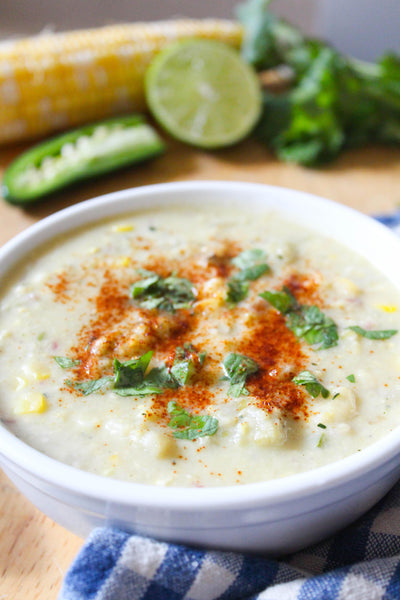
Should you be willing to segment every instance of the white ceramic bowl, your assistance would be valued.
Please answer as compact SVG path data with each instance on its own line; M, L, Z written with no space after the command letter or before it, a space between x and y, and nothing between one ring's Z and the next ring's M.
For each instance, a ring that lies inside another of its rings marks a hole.
M83 537L95 526L111 525L161 539L211 547L279 553L291 552L323 538L356 519L386 493L400 476L400 429L396 430L368 448L328 466L277 480L234 487L210 488L164 488L113 480L84 472L58 462L33 449L0 426L0 464L13 482L37 507L53 519ZM261 185L231 182L187 182L157 185L117 192L71 207L41 221L6 244L0 251L0 278L4 279L13 265L39 244L83 224L138 208L162 204L174 200L195 204L212 204L239 202L256 216L260 207L274 207L301 224L330 236L366 257L400 288L398 261L400 242L389 230L371 219L341 205L303 193Z

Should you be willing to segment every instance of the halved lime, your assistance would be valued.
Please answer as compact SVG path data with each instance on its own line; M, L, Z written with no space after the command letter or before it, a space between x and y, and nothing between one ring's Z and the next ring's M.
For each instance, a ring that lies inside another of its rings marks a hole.
M261 90L256 74L234 49L221 42L199 39L191 39L177 42L167 47L157 55L147 71L145 85L147 101L150 109L157 121L173 136L182 141L204 148L216 148L230 145L244 138L253 128L259 117L261 109Z

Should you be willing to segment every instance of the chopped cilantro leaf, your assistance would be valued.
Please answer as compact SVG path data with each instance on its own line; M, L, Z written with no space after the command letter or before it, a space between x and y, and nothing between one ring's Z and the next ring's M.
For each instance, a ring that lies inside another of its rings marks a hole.
M174 362L171 368L171 374L179 385L182 386L188 384L190 380L199 368L203 365L206 355L204 352L199 354L192 344L185 343L183 348L179 347L176 348Z
M338 339L337 325L316 306L300 305L288 289L284 288L281 292L272 291L274 292L267 291L260 294L261 297L267 301L285 316L287 327L292 330L296 337L304 339L309 345L314 346L319 350L330 348L337 345Z
M179 385L175 378L172 375L167 367L165 365L158 367L154 367L146 376L145 380L147 385L152 385L162 391L162 389L175 389L179 387Z
M246 298L248 293L249 288L249 284L245 281L232 277L227 283L228 289L226 299L228 303L232 304L236 304Z
M118 359L114 359L114 366L115 376L114 389L122 388L137 387L143 384L144 380L144 375L154 352L150 351L136 359L124 362L120 362Z
M300 385L304 386L309 394L314 398L318 397L320 395L324 398L329 398L330 393L317 379L313 374L306 370L301 372L295 377L292 380L296 385Z
M81 361L79 360L75 360L68 357L57 356L53 356L53 358L61 368L65 369L72 368L79 365Z
M131 286L131 292L132 298L136 299L137 298L142 296L156 284L160 279L158 275L149 271L142 270L140 274L148 276L143 279L136 282Z
M238 279L241 281L254 281L261 277L265 273L270 272L270 267L266 264L258 264L244 269L239 272L236 277Z
M266 256L264 251L260 249L248 249L232 259L232 263L241 270L228 280L228 290L226 299L229 304L236 304L246 298L249 290L249 281L255 281L264 274L270 271L270 267L265 261Z
M148 352L136 359L124 362L114 359L114 376L107 376L96 380L92 380L72 382L68 379L65 383L85 395L99 391L108 383L112 384L112 391L121 396L140 396L158 394L162 393L164 389L174 389L189 383L190 379L195 372L202 367L206 356L205 352L198 353L192 344L184 344L183 348L177 347L174 365L169 369L164 365L153 368L146 374L153 352Z
M160 387L152 383L145 379L142 383L136 386L117 388L116 389L114 385L113 391L117 394L121 396L141 396L157 394L160 394L164 391Z
M375 340L385 340L395 335L399 330L366 330L361 327L357 326L352 326L348 328L362 336L368 339Z
M155 273L141 270L140 274L145 275L144 279L139 280L132 285L130 289L131 295L133 299L138 301L142 308L164 310L172 313L181 308L188 308L195 299L195 292L193 284L188 279L180 278L173 274L166 278L161 277Z
M168 424L173 430L173 434L175 438L182 439L193 440L201 437L214 435L218 429L218 421L216 418L209 415L194 415L189 413L175 402L174 401L170 401L167 408L168 412L171 416L171 419Z
M323 424L323 423L319 423L318 422L317 427L324 429L328 428L326 426L326 425Z
M81 381L71 382L69 379L64 382L69 386L80 392L84 395L88 395L93 393L99 391L107 386L112 382L114 378L109 376L107 376L94 380Z
M250 249L242 252L234 258L232 259L232 263L241 270L246 269L265 262L266 256L265 252L260 249Z
M317 306L308 306L302 305L299 311L289 313L287 319L287 325L295 334L298 338L304 338L309 345L318 346L318 349L326 349L337 345L338 337L337 327L333 320L325 316Z
M346 377L346 378L349 382L354 383L356 382L354 374L351 374Z
M298 306L297 302L293 295L285 288L281 291L266 291L258 295L267 301L277 310L281 313L285 315L290 311L295 310Z
M229 394L234 397L238 397L241 395L248 395L248 391L245 387L247 377L255 373L259 370L258 364L252 359L246 356L234 353L229 353L225 358L223 362L223 366L226 374L230 382Z

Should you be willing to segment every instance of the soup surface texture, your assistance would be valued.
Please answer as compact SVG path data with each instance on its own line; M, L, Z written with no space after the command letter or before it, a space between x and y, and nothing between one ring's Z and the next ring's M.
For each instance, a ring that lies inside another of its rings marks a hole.
M254 215L237 208L170 206L128 214L84 228L43 247L10 273L0 300L0 412L3 423L22 440L51 457L84 470L122 480L168 486L216 486L248 483L284 477L330 463L368 446L400 424L400 294L369 262L333 241L301 227L271 211Z

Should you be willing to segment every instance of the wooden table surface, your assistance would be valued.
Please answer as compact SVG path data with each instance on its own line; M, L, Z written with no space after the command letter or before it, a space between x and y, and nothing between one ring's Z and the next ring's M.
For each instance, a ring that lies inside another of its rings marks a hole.
M323 169L311 170L279 163L261 146L249 141L230 149L213 153L198 151L169 140L167 153L154 161L81 185L75 189L63 192L55 199L47 200L25 211L0 201L0 245L36 221L58 210L80 201L105 193L136 186L170 181L191 180L238 180L271 184L302 190L330 198L370 214L389 212L400 206L400 150L392 148L370 148L348 152L332 165ZM56 600L64 574L82 544L81 540L47 518L26 500L0 471L0 600ZM0 149L0 175L4 168L27 146L22 145Z

